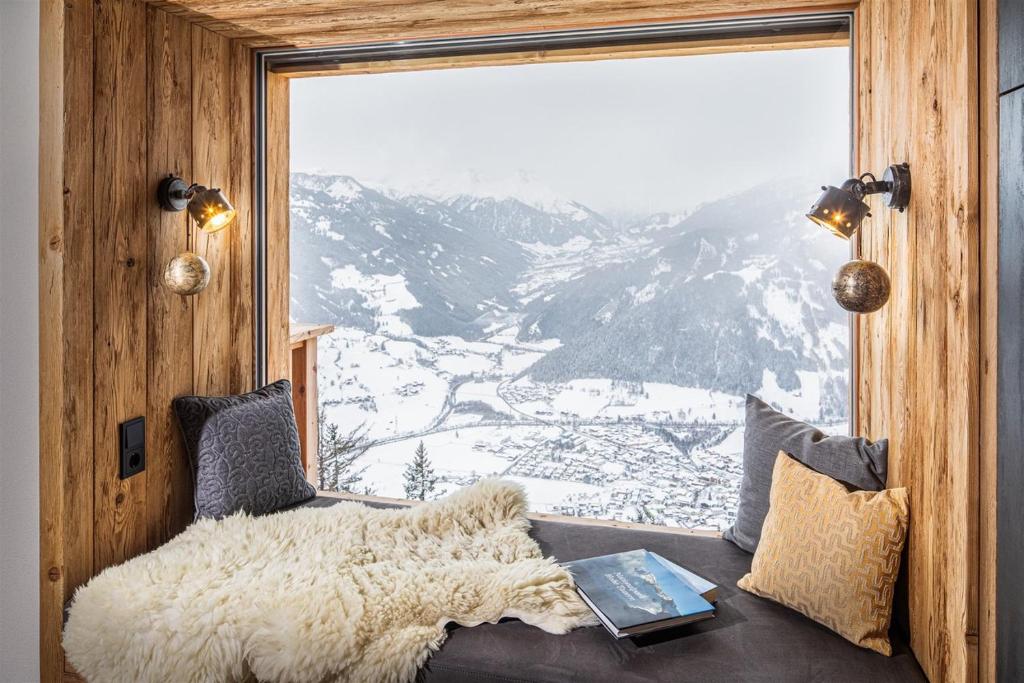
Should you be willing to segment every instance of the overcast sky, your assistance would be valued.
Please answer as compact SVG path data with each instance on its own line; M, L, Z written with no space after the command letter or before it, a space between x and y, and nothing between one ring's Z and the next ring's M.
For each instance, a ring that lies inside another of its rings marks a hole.
M346 174L367 183L409 191L451 193L478 190L494 193L511 186L510 192L547 190L605 212L647 213L682 210L777 177L803 176L815 184L839 182L845 177L849 158L849 52L845 47L807 50L476 68L292 80L291 156L293 170Z

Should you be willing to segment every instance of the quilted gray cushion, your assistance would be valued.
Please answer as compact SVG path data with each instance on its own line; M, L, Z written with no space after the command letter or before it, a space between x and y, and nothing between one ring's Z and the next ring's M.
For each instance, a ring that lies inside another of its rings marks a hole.
M192 465L194 480L195 517L221 518L242 510L255 515L268 513L313 497L316 489L306 480L300 461L300 449L289 381L281 380L245 395L218 397L185 396L174 399L173 405L179 421Z
M758 545L764 520L768 512L773 466L779 451L784 451L812 469L842 482L855 489L876 491L884 489L886 484L888 447L885 439L873 443L861 437L829 436L812 426L779 413L758 398L748 394L746 400L743 464L744 469L735 524L722 535L743 549L753 553Z

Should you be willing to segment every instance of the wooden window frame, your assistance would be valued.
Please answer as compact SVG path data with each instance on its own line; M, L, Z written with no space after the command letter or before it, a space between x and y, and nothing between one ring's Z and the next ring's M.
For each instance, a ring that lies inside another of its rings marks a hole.
M834 47L851 47L850 69L851 103L854 82L852 46L853 12L831 12L807 15L668 24L430 40L321 48L257 50L256 55L256 174L255 247L256 385L286 377L292 381L307 479L316 485L317 408L316 368L308 340L297 339L294 325L289 326L289 155L290 79L300 78L529 64L679 56ZM719 536L717 531L536 513L534 518L677 533ZM850 317L850 426L856 424L856 326ZM372 500L400 504L414 501L321 492L354 500ZM850 161L853 166L854 112L851 105L850 136ZM319 321L303 321L305 327L316 328Z

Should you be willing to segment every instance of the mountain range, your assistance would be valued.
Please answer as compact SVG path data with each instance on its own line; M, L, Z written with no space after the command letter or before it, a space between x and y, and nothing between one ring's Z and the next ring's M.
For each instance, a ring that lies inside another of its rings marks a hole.
M847 316L830 298L830 278L848 255L840 242L802 217L816 193L790 181L772 182L707 203L683 215L657 214L624 225L572 200L536 204L519 198L459 195L436 197L372 188L349 176L294 173L291 180L291 315L298 322L326 322L380 333L385 317L401 320L397 334L412 337L454 335L470 340L485 339L502 327L514 329L520 342L556 339L561 343L526 371L537 382L589 378L660 382L738 394L761 388L767 370L781 391L803 391L802 372L818 376L821 418L845 415L848 391L849 345Z

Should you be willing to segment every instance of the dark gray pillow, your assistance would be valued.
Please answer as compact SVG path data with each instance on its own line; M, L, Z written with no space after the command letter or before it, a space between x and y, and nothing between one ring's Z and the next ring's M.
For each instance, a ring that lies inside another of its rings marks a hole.
M315 489L306 479L301 466L299 441L289 381L281 380L245 395L220 397L189 396L176 398L173 403L191 462L194 479L195 518L211 517L218 519L242 510L254 515L264 514L309 499L315 495Z
M748 394L746 398L746 420L744 437L743 470L736 521L732 527L724 532L724 537L751 554L756 550L768 510L773 467L780 449L809 467L855 489L876 491L884 489L886 484L888 443L885 439L873 443L861 437L829 436L810 425L796 420L776 411L756 397Z

